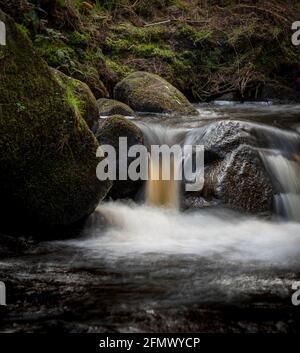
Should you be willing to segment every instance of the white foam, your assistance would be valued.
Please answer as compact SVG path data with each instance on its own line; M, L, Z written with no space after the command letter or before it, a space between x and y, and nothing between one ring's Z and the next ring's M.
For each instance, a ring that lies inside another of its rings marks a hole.
M209 212L200 210L192 213L181 213L177 211L150 207L142 205L130 205L114 202L99 206L94 216L94 220L85 231L88 237L81 240L72 241L73 245L88 248L93 251L94 256L105 257L137 256L151 253L164 254L181 254L207 258L217 255L229 261L261 261L268 264L293 264L299 262L300 248L300 224L291 222L287 223L278 223L239 215L223 210L216 214L211 209ZM110 226L104 231L98 220L102 215L109 221Z

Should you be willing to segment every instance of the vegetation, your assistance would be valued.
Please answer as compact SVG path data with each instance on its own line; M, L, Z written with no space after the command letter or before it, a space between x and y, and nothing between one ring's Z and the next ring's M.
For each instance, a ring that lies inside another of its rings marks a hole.
M34 45L50 65L73 77L81 80L88 84L97 98L111 96L114 85L130 73L141 70L159 74L185 93L191 100L208 99L227 93L233 92L242 97L255 97L266 82L270 82L295 89L299 88L298 72L300 65L299 50L291 44L291 23L300 18L300 8L297 1L269 0L260 1L234 0L217 1L181 0L90 0L28 0L8 1L0 0L1 7L15 18L23 32L30 36ZM17 5L23 11L16 11Z

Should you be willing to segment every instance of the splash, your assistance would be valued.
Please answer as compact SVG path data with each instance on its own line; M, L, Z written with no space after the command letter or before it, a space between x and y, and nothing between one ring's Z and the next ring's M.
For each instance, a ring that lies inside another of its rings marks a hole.
M267 264L291 265L298 262L300 254L300 224L291 222L275 222L243 216L239 214L224 210L201 210L183 213L173 209L149 207L145 205L127 204L115 202L99 206L92 221L85 229L86 237L81 240L72 241L72 244L81 247L88 248L95 257L105 258L109 261L118 258L135 258L142 255L150 254L191 256L210 260L218 258L227 261L252 263L258 261ZM109 217L109 226L103 228L103 222L98 220Z

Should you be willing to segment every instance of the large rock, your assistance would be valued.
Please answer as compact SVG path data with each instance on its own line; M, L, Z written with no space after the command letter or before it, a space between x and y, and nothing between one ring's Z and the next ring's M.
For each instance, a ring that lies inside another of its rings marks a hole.
M232 121L228 120L214 123L199 129L192 130L187 137L189 144L193 144L204 145L205 153L205 181L203 190L198 195L199 198L204 198L205 201L210 203L216 200L231 207L231 208L252 213L260 213L272 211L274 192L271 181L267 173L256 148L257 141L255 135L255 129L249 124L237 121ZM195 194L189 194L188 198L195 198Z
M143 112L164 113L170 113L186 115L196 115L198 112L189 102L185 96L177 89L165 80L158 76L157 75L145 72L135 72L125 78L114 87L114 98L127 104L135 111Z
M91 130L95 133L97 128L98 123L99 113L96 99L93 94L89 87L85 83L78 80L70 77L58 70L51 68L52 71L58 83L59 83L69 96L74 101L74 105Z
M226 120L222 120L190 131L187 137L189 144L194 145L200 144L205 146L205 153L211 155L215 155L219 158L223 158L230 152L237 148L242 144L254 145L256 142L256 140L252 134L252 129L251 125L244 123L240 121Z
M119 137L127 137L127 142L128 150L131 146L138 145L144 145L144 139L142 131L134 123L127 119L119 115L115 115L110 117L103 120L100 124L96 136L100 145L108 144L112 146L116 149L117 153L117 177L118 175L118 170L119 160L118 156L119 152ZM111 197L114 199L119 199L123 198L132 197L135 195L142 183L141 180L134 181L127 179L129 180L118 180L114 181L113 185L107 197ZM128 158L127 162L127 166L135 159L133 158Z
M96 151L99 146L96 139L84 120L81 113L78 109L75 96L68 92L59 85L46 63L37 55L28 39L17 29L12 19L0 11L0 20L6 24L7 36L7 46L0 46L0 152L0 180L1 212L3 219L18 219L19 224L23 221L31 225L60 226L70 225L80 220L92 212L100 200L105 197L111 185L111 182L100 182L96 177L96 166L99 161L96 157Z
M227 155L223 162L219 166L215 175L215 184L214 193L216 197L233 208L253 213L260 213L267 212L272 210L273 198L274 194L271 181L268 176L261 160L256 150L249 146L245 145L241 145L231 153Z
M97 103L99 111L100 116L110 116L115 115L130 116L134 116L135 114L133 110L127 105L126 104L113 99L101 98L97 100Z

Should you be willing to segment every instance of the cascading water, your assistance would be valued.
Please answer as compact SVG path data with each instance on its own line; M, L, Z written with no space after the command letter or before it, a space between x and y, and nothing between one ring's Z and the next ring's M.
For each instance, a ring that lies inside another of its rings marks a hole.
M281 155L269 153L261 153L263 160L270 172L274 180L275 179L278 184L280 189L279 193L274 196L274 204L276 213L283 216L289 220L300 221L300 165L298 161L288 159Z
M162 164L161 162L157 163L152 159L150 157L149 164L149 177L146 186L146 199L147 203L151 206L162 206L170 208L179 209L179 183L175 178L174 163L171 159L170 163L169 172L170 178L165 178L163 175ZM158 179L156 176L157 173Z
M177 209L179 208L179 183L176 177L177 170L172 157L170 159L170 164L167 171L162 168L162 160L156 161L150 155L149 159L148 178L146 185L146 202L151 206L160 206ZM157 146L166 145L171 146L176 144L180 144L185 134L184 130L166 128L159 125L154 125L138 124L143 132L145 139L145 143L149 150L151 145L159 145Z
M300 135L296 132L256 123L238 121L251 138L252 147L258 151L268 173L275 192L274 199L274 210L277 215L293 221L300 221L300 159L299 155L300 147ZM186 129L174 129L157 125L139 124L144 134L146 143L149 147L153 144L161 145L165 144L169 146L173 144L201 144L203 137L207 131L209 124L204 124L202 127L190 130ZM179 198L176 194L180 188L173 180L153 180L150 176L147 186L147 196L150 205L170 205L172 203L177 206ZM150 166L149 170L160 167L152 165L150 160Z
M300 221L300 162L299 158L300 144L300 134L289 131L281 130L277 128L269 127L260 127L257 131L259 138L267 148L259 150L262 159L268 172L276 191L274 198L274 205L276 214L293 221Z

